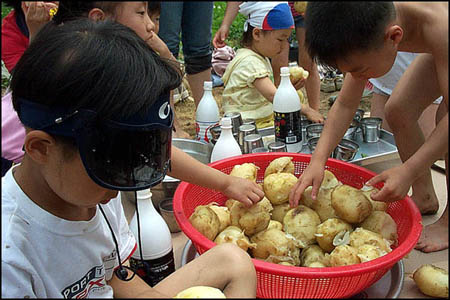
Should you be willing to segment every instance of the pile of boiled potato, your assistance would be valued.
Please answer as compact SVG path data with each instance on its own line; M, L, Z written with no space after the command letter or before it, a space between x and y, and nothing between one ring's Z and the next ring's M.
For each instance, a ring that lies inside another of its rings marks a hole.
M365 186L359 189L340 183L332 172L326 170L323 181L315 202L311 197L312 186L305 190L297 207L290 209L288 199L290 191L297 181L294 171L292 157L285 156L272 160L264 172L263 188L266 195L262 200L250 207L229 198L222 207L215 203L198 206L190 217L191 224L206 237L217 244L233 243L249 253L253 258L277 264L308 267L335 267L356 264L372 260L391 252L391 245L397 244L397 225L390 215L386 213L387 203L374 201L369 197L375 188ZM230 175L249 179L256 182L258 167L252 163L245 163L233 167Z

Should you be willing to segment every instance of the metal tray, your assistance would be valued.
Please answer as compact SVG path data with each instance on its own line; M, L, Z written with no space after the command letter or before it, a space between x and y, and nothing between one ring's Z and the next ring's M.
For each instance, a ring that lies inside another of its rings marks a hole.
M398 298L402 289L404 280L404 266L401 260L390 269L385 275L372 285L368 288L361 292L357 294L352 296L351 298L366 298L370 299L383 298ZM181 266L183 266L199 256L190 238L186 243L182 251Z
M377 163L392 160L399 159L398 152L393 134L381 128L381 132L379 141L374 143L368 143L363 141L362 136L357 134L354 140L359 144L359 149L354 159L348 162L361 166L371 165ZM258 132L262 135L264 144L267 148L267 144L275 140L274 131L274 127L269 127L267 128L259 129ZM300 153L311 154L308 144L304 143Z

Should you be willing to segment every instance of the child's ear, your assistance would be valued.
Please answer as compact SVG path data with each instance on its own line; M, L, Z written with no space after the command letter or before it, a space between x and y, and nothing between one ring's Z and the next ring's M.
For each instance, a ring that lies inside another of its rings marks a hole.
M44 164L48 161L51 150L50 148L55 146L55 139L44 131L36 130L32 130L26 134L24 145L24 150L30 158L34 161L39 164Z
M96 21L100 21L105 19L105 14L102 9L97 8L93 8L93 9L89 11L88 16L89 19Z
M396 45L396 48L401 41L403 37L403 29L398 25L392 25L387 28L386 36L387 40L392 42L395 47Z
M253 40L259 41L262 35L262 30L258 28L253 28L252 34Z

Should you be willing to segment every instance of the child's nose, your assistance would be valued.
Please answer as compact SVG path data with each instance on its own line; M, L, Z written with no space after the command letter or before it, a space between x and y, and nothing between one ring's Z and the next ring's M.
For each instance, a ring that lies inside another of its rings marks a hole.
M156 30L155 29L155 25L149 16L147 14L147 25L146 27L148 28L146 28L148 32Z

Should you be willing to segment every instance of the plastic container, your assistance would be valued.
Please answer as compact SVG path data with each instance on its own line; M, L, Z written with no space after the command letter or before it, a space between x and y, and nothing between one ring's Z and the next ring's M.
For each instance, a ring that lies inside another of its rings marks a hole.
M232 130L231 118L227 117L223 117L221 121L221 133L212 151L211 156L211 162L215 162L215 161L234 156L242 155L241 149L238 143L235 139L233 135Z
M285 266L252 259L257 273L257 298L347 298L364 290L380 279L396 264L413 249L419 239L422 229L420 212L410 197L406 196L402 200L390 203L387 212L397 224L398 244L391 252L377 259L367 262L348 266L317 268ZM175 217L181 229L193 243L199 254L203 253L216 245L213 241L208 240L191 225L188 219L198 205L203 205L213 202L223 205L228 198L219 192L188 183L182 182L176 190L173 201ZM328 159L325 167L333 173L343 183L360 189L366 181L377 174L359 166L334 159ZM210 166L229 174L235 164L254 163L258 168L256 183L263 182L265 170L272 160L286 155L286 153L274 152L266 153L249 154L212 163ZM311 155L292 153L295 172L297 177L305 170L311 160ZM383 184L381 183L375 186L381 188Z
M209 128L215 125L219 122L220 118L219 110L216 101L213 96L212 91L212 81L204 81L204 90L203 95L196 110L196 139L204 142L208 144L212 137Z
M171 235L168 226L160 214L156 210L152 202L152 194L149 188L141 191L137 191L137 202L139 214L140 226L140 238L142 246L142 259L141 261L140 250L137 222L137 214L136 211L130 223L130 228L137 241L137 248L130 259L130 267L134 269L139 276L151 286L155 285L162 280L175 271L175 265Z
M299 97L289 78L289 67L281 67L280 72L281 79L280 84L275 94L273 102L274 117L275 137L276 141L280 141L285 143L287 147L287 151L297 153L301 151L302 145L301 115L300 114L301 106Z

